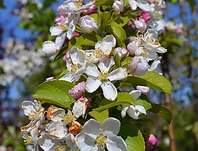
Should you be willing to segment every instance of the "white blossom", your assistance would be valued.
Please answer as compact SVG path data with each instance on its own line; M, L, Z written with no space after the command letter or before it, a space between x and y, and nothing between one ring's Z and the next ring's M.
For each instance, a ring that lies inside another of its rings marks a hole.
M80 150L83 151L96 151L108 149L106 150L110 151L116 151L114 150L121 151L127 151L126 143L124 141L120 136L117 136L118 133L120 129L120 121L114 118L108 118L101 124L96 121L97 120L92 119L88 120L84 125L80 134L78 134L76 138L77 140L77 144Z
M110 72L111 67L114 65L114 61L113 58L108 58L101 61L100 61L97 69L97 66L93 64L89 64L87 67L85 72L88 76L86 84L86 89L89 93L93 93L94 92L100 87L102 88L103 94L106 99L111 100L115 100L117 97L117 89L113 84L112 82L114 81L121 80L127 77L127 72L125 68L118 68ZM99 67L100 71L98 69Z
M63 80L71 82L79 80L79 79L84 72L86 67L86 64L85 55L83 51L75 47L73 47L69 50L68 54L70 58L69 57L66 61L68 71L69 72L64 75L64 76L59 79L62 80Z

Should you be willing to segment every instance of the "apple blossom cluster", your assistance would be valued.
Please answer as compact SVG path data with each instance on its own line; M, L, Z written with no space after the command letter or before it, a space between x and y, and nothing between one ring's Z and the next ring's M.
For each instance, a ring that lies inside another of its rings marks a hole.
M33 47L30 45L26 45L24 44L20 41L15 41L12 39L10 39L7 44L5 54L3 57L3 59L0 59L0 69L2 70L3 74L0 74L0 85L6 85L10 83L17 78L25 79L27 76L31 76L34 73L39 71L44 67L45 63L41 53L40 52L28 51Z
M127 151L127 146L123 138L118 135L120 129L121 123L117 118L110 117L100 123L94 119L88 117L87 111L94 104L92 97L98 96L105 99L110 102L116 101L119 92L127 92L134 100L138 100L142 95L146 95L149 91L149 87L138 85L135 87L120 86L117 84L130 76L140 76L145 74L149 71L158 71L158 67L160 63L160 55L168 51L161 46L158 39L158 35L163 29L163 23L162 16L165 3L163 0L130 0L126 1L120 0L113 0L112 9L116 15L121 16L126 10L132 12L139 11L137 18L130 18L126 24L129 29L136 32L136 36L128 36L123 45L120 45L120 39L114 33L108 32L102 32L101 36L94 45L86 48L77 46L73 44L69 46L63 58L67 68L67 72L57 80L71 82L76 85L68 92L76 101L73 104L72 108L67 110L53 106L43 108L39 101L24 101L22 107L24 109L25 115L29 117L30 123L21 129L26 143L34 145L34 150L41 148L45 151L68 150L92 151L105 150L111 151L115 150L122 151ZM97 5L97 1L85 0L66 0L58 9L58 14L55 20L55 25L50 28L50 33L54 40L44 42L42 50L48 57L53 57L63 50L66 43L74 40L84 34L99 33L100 25L94 15L100 11ZM143 115L147 114L145 107L138 104L130 104L122 107L120 114L122 118L128 116L135 120L139 119ZM121 61L118 66L117 60ZM81 122L83 118L85 122Z

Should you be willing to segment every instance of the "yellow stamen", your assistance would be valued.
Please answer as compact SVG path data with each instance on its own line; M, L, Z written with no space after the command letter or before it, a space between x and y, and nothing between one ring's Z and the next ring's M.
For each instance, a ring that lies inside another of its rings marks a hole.
M71 114L68 114L64 116L64 121L66 125L70 124L74 121L76 120L75 116Z
M101 49L95 49L95 54L96 58L100 58L100 57L104 56L104 54Z
M99 75L99 79L102 81L104 81L108 80L108 73L104 72L103 72Z
M103 149L105 149L106 145L107 137L102 134L98 135L100 136L97 136L96 140L96 144L102 148Z
M71 72L75 72L79 69L77 64L73 64L72 67Z

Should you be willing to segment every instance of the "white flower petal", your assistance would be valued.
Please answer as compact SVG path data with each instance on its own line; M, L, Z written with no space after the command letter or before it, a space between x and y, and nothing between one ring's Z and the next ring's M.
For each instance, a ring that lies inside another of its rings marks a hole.
M117 89L116 88L111 82L107 81L108 82L104 82L101 86L102 90L103 90L103 94L106 99L114 101L112 100L115 100L117 97Z
M102 50L105 55L109 55L111 53L112 49L112 48L116 46L116 40L114 36L112 35L106 35L108 36L104 37L102 41L98 42L95 46L96 49L98 49Z
M63 45L65 41L66 35L67 34L63 34L57 37L56 38L55 42L57 49L61 49L61 48Z
M77 143L77 145L80 150L81 151L98 151L98 148L95 143L95 139L92 139L94 138L87 136L89 135L84 134L80 134L82 133L78 134L76 137Z
M107 119L106 119L102 125L102 128L105 134L108 136L113 134L116 135L119 133L120 129L120 121L118 119L114 118L109 118Z
M55 145L54 139L53 141L51 138L50 138L46 136L42 137L41 140L40 138L38 142L40 147L45 151L51 151L52 149Z
M158 47L157 49L156 47L156 51L159 53L166 53L167 51L168 50L162 47Z
M60 28L62 27L54 26L52 26L50 29L51 36L56 36L60 35L63 31L64 30Z
M82 74L76 74L68 73L66 74L58 80L62 80L70 82L78 81L81 75Z
M152 71L156 70L159 64L161 63L160 60L156 60L151 64L151 68L150 66L149 70Z
M128 107L124 107L121 112L121 114L122 118L126 117L126 112L127 114Z
M87 135L94 139L98 138L97 137L100 133L100 125L96 120L92 119L91 119L87 121L84 125L82 129L82 132Z
M139 90L132 90L129 94L136 100L141 96L141 91Z
M124 68L119 68L113 71L109 74L108 78L110 81L114 81L123 79L127 77L127 70Z
M46 41L43 43L42 52L49 56L51 56L57 53L58 50L56 44L54 42L50 41Z
M109 136L107 140L106 144L108 151L127 151L127 146L124 140L119 136L113 135L114 136Z
M92 64L88 64L86 68L86 69L85 73L89 76L97 78L98 77L100 73L96 65Z
M77 146L76 141L74 135L69 133L66 137L65 140L68 147L72 149L77 150Z
M130 7L132 10L136 10L137 8L137 2L134 0L128 0Z
M72 47L69 52L71 59L73 64L79 64L83 66L85 65L85 56L84 52L79 50L78 48L74 47Z
M85 103L78 101L76 103L75 101L72 111L73 115L77 118L78 118L83 115L85 115L86 109L87 108Z
M67 134L67 130L65 126L62 122L53 122L49 123L46 127L46 130L50 136L53 136L60 139L64 138Z
M115 63L113 59L114 58L105 58L99 62L98 66L101 72L106 73L110 70L110 69Z
M154 8L152 4L151 6L148 2L144 1L139 1L141 2L137 2L137 6L143 10L146 11L150 12L154 11Z
M74 31L75 31L75 25L72 21L69 25L69 27L67 33L67 37L70 41L72 39Z
M140 105L135 105L136 110L140 112L141 113L146 115L146 111L144 107Z
M132 105L130 105L127 111L128 115L132 118L135 119L139 119L139 117L140 113L135 111L135 107Z
M86 83L86 87L85 87L87 92L92 93L96 91L102 83L100 80L89 77L88 76Z

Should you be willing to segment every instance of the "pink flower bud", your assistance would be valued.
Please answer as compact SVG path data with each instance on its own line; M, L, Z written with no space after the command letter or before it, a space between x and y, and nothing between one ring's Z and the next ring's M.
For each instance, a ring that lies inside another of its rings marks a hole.
M135 20L134 23L135 27L142 33L146 30L147 26L146 21L145 23L144 19L138 19L140 20Z
M182 28L179 28L175 29L176 34L182 35L183 33L184 35L184 32Z
M127 56L128 52L128 50L124 48L118 47L116 48L115 48L114 52L115 50L115 54L118 54L120 58L122 58L126 56Z
M151 18L151 14L149 12L143 11L142 12L140 16L140 18L141 18L146 22L148 22Z
M148 141L149 145L154 146L158 145L159 144L159 140L155 135L151 134L150 134L148 138Z
M75 31L74 33L73 31L72 38L79 37L80 35L80 33Z
M129 66L129 72L132 74L137 75L141 75L145 74L148 70L149 69L149 65L145 59L143 57L139 56L138 57L134 57L132 60L132 61Z
M98 10L97 9L96 5L93 5L91 6L87 9L83 11L83 15L89 15L94 13Z
M69 94L75 98L75 99L79 99L82 95L83 97L83 95L85 92L85 82L82 82L80 83L75 86L70 90L69 89Z
M121 13L124 9L124 4L122 0L115 0L113 4L113 9L114 9L116 13L120 14L120 11Z
M135 38L133 38L131 42L127 45L127 48L130 54L132 55L136 55L136 51L139 49L141 42L139 39Z
M55 23L60 26L61 25L65 24L67 22L67 18L66 18L63 16L59 16L55 18Z
M149 92L150 88L146 86L139 86L139 85L135 88L140 91L142 92L140 93L147 94Z
M90 33L97 30L98 28L98 27L95 20L91 17L87 15L80 18L80 26L81 32L86 33Z

